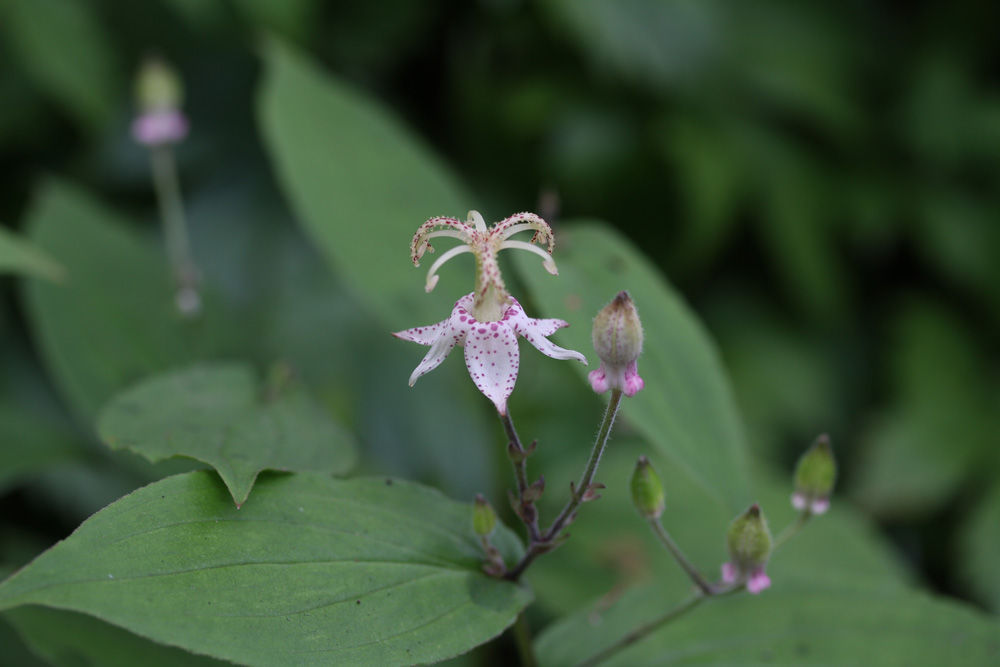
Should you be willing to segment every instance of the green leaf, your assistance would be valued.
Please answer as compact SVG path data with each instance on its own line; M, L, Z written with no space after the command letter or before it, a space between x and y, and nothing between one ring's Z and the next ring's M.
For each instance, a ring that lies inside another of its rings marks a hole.
M851 486L852 495L871 512L883 518L910 518L938 509L963 488L963 482L977 470L989 465L996 449L993 435L1000 424L982 359L988 358L973 330L941 304L924 298L910 299L892 317L891 336L885 341L883 359L887 360L894 400L862 436L861 456L857 460Z
M645 347L638 367L647 387L625 402L622 415L676 464L682 466L733 512L747 505L750 497L744 437L740 420L716 352L704 328L653 265L631 244L606 225L592 224L559 230L555 258L561 274L556 279L541 270L536 257L514 257L531 295L546 316L568 319L573 326L558 335L567 347L589 353L592 370L598 363L591 346L591 319L619 290L628 290L636 304L645 330Z
M440 161L378 104L326 73L298 53L274 40L265 49L266 76L259 94L259 124L278 175L286 193L309 236L367 307L393 328L400 329L441 320L448 314L457 296L456 291L440 288L429 295L424 293L424 275L411 264L407 246L417 228L426 219L435 215L464 216L470 199ZM472 288L471 270L461 283Z
M22 406L0 399L0 493L19 479L46 469L52 466L81 459L85 453L78 438L61 424L57 425L37 414L26 413Z
M238 508L245 502L260 471L267 469L303 472L310 471L344 474L353 467L356 457L354 441L304 391L275 386L259 387L253 369L244 363L200 365L150 378L117 396L103 409L98 422L98 434L111 448L132 450L155 462L175 456L190 457L213 466L219 472Z
M2 616L15 628L34 653L46 659L49 664L59 667L77 667L81 665L99 665L103 667L132 667L139 664L149 667L221 667L228 664L208 657L194 655L176 648L156 644L87 615L43 607L28 606L6 611Z
M11 231L0 227L0 273L13 273L42 278L58 282L64 278L64 270L56 261L27 241L22 239Z
M958 535L960 575L969 593L987 605L995 612L1000 612L1000 571L997 567L997 554L1000 554L1000 484L995 484L962 522Z
M0 585L0 609L33 604L86 613L158 642L249 665L408 664L436 661L462 653L498 635L531 599L525 588L481 574L482 550L471 528L471 505L452 501L430 488L390 479L333 480L313 475L270 475L258 480L254 502L237 511L214 474L202 471L164 479L130 494L88 519L68 537ZM501 527L494 542L509 561L522 549L511 532Z
M37 657L26 645L5 617L0 617L0 644L3 648L3 658L5 667L50 667L51 663L43 661Z
M917 592L895 592L824 589L803 585L771 588L758 596L743 594L709 601L600 664L605 666L688 664L768 664L977 665L994 664L1000 654L1000 639L995 620L956 603ZM587 608L547 629L535 642L540 663L551 667L579 664L642 623L660 616L685 596L679 589L669 598L654 586L630 591L607 610Z
M610 69L623 78L644 84L654 90L673 87L701 74L719 52L721 38L716 13L709 3L680 0L657 2L650 0L591 0L585 3L574 0L547 0L541 4L547 10L559 33L566 33L575 39L584 56L603 69Z
M28 315L46 365L75 412L89 421L112 395L125 386L149 374L208 356L221 349L224 314L208 293L202 318L182 319L173 304L173 289L165 258L129 228L130 224L75 187L52 181L37 192L27 218L27 231L34 244L50 253L69 272L67 282L57 285L30 280L25 287Z
M119 102L121 94L121 79L110 36L94 14L90 3L67 0L8 0L0 9L0 27L22 67L34 80L37 86L89 126L98 128L107 123Z

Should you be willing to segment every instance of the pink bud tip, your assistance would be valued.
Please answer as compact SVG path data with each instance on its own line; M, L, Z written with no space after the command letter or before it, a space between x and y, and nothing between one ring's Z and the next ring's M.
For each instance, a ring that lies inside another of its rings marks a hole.
M792 494L791 499L791 503L794 509L801 511L806 509L808 503L806 498L804 494L796 492Z
M592 388L596 393L601 394L605 392L609 389L607 378L602 365L602 367L589 373L588 378Z
M185 138L188 132L188 121L181 111L171 109L152 111L142 114L135 119L131 127L132 135L136 142L148 146L155 146L164 144L175 143Z
M825 513L829 509L830 503L829 498L824 498L820 499L817 499L813 501L810 507L811 512L817 515Z
M747 591L752 594L758 594L769 587L771 586L771 581L767 574L762 570L757 570L750 575L746 585Z
M722 563L721 570L722 580L726 583L734 583L737 579L737 571L734 565L730 562Z
M631 397L644 388L644 380L638 375L636 362L634 361L627 366L624 377L624 384L623 391L626 396Z

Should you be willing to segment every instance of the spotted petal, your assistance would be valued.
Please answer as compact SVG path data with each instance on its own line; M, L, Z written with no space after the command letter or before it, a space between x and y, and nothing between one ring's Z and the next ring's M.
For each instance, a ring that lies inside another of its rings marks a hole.
M402 331L393 333L392 335L403 340L414 342L423 345L431 345L440 337L442 329L448 324L448 320L421 327L417 327Z
M519 304L515 302L508 311L509 316L508 320L513 329L527 340L536 348L547 356L557 359L574 359L586 364L586 358L581 353L560 347L551 342L547 337L559 329L569 325L565 321L556 319L536 319L527 317L524 313Z
M474 382L481 392L493 402L500 414L506 414L506 402L513 390L519 367L519 352L515 332L505 323L499 322L479 323L469 330L465 342L465 358L467 367Z
M418 378L434 369L442 363L457 342L450 336L442 336L432 344L430 349L420 363L411 374L408 384L412 387Z

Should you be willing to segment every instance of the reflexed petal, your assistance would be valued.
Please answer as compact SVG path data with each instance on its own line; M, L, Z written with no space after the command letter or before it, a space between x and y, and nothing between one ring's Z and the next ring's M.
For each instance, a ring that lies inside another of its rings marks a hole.
M448 324L449 319L438 323L421 327L417 327L402 331L392 333L394 337L424 345L432 345L441 334L443 327Z
M490 323L480 323L469 329L465 342L465 357L468 370L475 384L495 405L500 414L506 414L506 402L513 390L519 367L519 353L516 335L510 327L500 321Z
M409 379L409 385L413 386L418 378L432 370L441 364L455 345L457 341L454 337L447 335L443 335L433 342L430 349L420 363L414 370Z
M563 348L556 345L533 329L518 332L527 340L542 353L552 358L565 360L572 359L576 360L586 365L587 361L584 355L576 351Z

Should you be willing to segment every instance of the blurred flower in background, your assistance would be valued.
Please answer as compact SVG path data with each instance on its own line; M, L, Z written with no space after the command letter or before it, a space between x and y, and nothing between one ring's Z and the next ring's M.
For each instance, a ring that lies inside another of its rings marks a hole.
M558 194L558 217L607 219L634 239L689 299L719 342L757 456L791 470L801 445L822 429L838 442L839 493L875 518L922 578L939 589L1000 611L1000 578L988 555L1000 540L1000 351L1000 96L997 75L999 6L988 3L803 4L784 0L750 3L685 0L493 0L476 3L347 2L235 0L231 3L11 0L0 6L0 170L0 219L6 225L22 219L35 185L46 173L60 173L140 211L152 202L141 149L127 139L131 105L126 73L152 48L185 72L185 109L200 131L177 149L190 199L193 246L213 259L199 265L243 303L280 293L280 280L228 271L253 238L268 238L269 228L252 222L265 211L287 217L262 151L254 117L260 36L280 34L395 111L465 177L487 210L520 210ZM0 328L28 376L44 386L10 282L2 284ZM327 402L367 426L376 458L391 439L361 407L371 386L353 393L331 388ZM449 461L392 459L414 476L457 480ZM288 242L281 276L310 271L295 240ZM398 367L388 354L365 369L374 378Z

